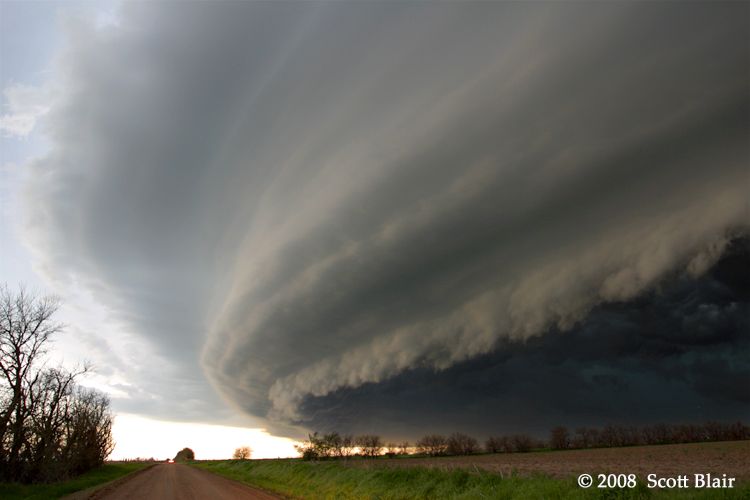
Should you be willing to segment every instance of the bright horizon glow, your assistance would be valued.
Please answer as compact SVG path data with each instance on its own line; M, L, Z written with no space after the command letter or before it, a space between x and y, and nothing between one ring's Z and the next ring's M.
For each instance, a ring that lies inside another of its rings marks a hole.
M235 449L242 446L249 446L252 450L252 458L281 458L298 456L293 446L298 442L285 438L275 437L260 429L193 423L154 420L131 414L118 414L113 425L113 434L116 446L109 460L119 460L139 458L153 458L160 460L174 457L179 450L189 446L195 453L196 459L230 459Z

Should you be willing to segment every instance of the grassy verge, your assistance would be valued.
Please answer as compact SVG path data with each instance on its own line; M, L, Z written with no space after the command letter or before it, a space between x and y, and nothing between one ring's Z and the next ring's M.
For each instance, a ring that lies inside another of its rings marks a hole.
M195 462L193 465L229 478L299 499L377 499L381 500L412 499L479 499L483 498L502 499L668 499L679 498L702 499L731 499L750 498L750 486L744 485L732 490L675 490L653 491L640 484L635 489L615 490L582 490L574 479L553 479L545 476L529 477L504 477L489 472L447 471L417 467L409 468L390 468L384 467L356 468L330 462L314 463L288 459L283 460L233 461L217 461Z
M27 499L54 499L98 485L103 484L143 468L151 464L143 462L122 462L120 463L108 463L100 467L68 481L58 483L29 485L14 483L0 483L0 498L4 500Z

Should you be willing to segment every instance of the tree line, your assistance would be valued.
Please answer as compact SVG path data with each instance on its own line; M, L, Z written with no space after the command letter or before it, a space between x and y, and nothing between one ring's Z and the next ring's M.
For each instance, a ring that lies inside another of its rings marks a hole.
M408 441L385 444L379 435L342 435L336 432L321 434L317 432L308 435L308 439L295 447L304 460L343 458L356 456L367 457L406 455L446 456L467 455L482 453L522 453L540 449L560 449L593 448L722 441L750 440L750 427L740 422L729 423L707 422L702 424L660 424L644 426L630 426L608 425L602 428L582 427L571 433L566 427L559 426L552 429L548 441L536 439L527 434L498 435L488 437L482 447L475 437L456 432L449 435L433 434L425 435L412 445Z
M727 423L711 421L700 424L662 424L639 426L608 425L602 428L581 427L572 432L562 426L552 429L550 433L549 447L555 449L576 449L585 448L669 444L745 440L750 439L750 427L741 422Z
M346 458L354 455L357 449L358 455L369 457L379 456L385 447L379 435L361 435L355 437L351 435L341 435L336 432L321 435L317 432L308 435L308 441L294 446L303 459L309 460L325 458ZM395 453L396 445L388 444L388 453Z
M0 289L0 481L49 482L69 478L101 465L114 447L111 431L113 417L110 411L108 398L100 392L79 386L76 382L77 378L89 370L85 367L71 371L61 368L46 368L43 359L48 343L63 327L52 319L60 304L53 297L39 297L20 289L18 293L11 293L6 285Z

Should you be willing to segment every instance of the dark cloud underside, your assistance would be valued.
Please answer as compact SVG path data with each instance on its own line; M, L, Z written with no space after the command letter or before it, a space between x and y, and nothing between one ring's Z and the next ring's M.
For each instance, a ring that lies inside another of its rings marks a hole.
M463 431L481 436L493 434L531 432L544 437L553 426L601 426L611 423L630 425L663 422L684 422L748 420L750 411L750 323L750 240L735 240L723 258L703 277L695 281L682 276L669 278L658 288L628 302L598 306L582 323L565 332L552 330L523 342L500 342L495 351L437 372L429 367L417 367L385 382L338 391L328 396L309 399L301 406L311 428L364 433L375 428L391 437L412 439L426 433Z

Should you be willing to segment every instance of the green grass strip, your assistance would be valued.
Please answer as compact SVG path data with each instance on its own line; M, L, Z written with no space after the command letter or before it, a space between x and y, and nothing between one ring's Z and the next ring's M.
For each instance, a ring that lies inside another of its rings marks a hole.
M393 468L382 466L374 466L369 468L351 467L335 462L304 462L287 458L286 460L224 461L193 462L193 465L229 478L288 496L301 499L350 499L395 500L418 499L648 499L750 499L750 485L745 484L731 490L651 490L641 483L634 489L601 490L594 488L585 491L576 484L575 478L555 479L544 476L528 477L503 477L497 474L482 471L444 470L416 467Z
M66 495L108 482L143 468L151 464L140 462L124 462L122 463L108 463L68 481L56 483L27 485L16 483L0 483L0 499L7 500L26 499L35 500L60 498Z

